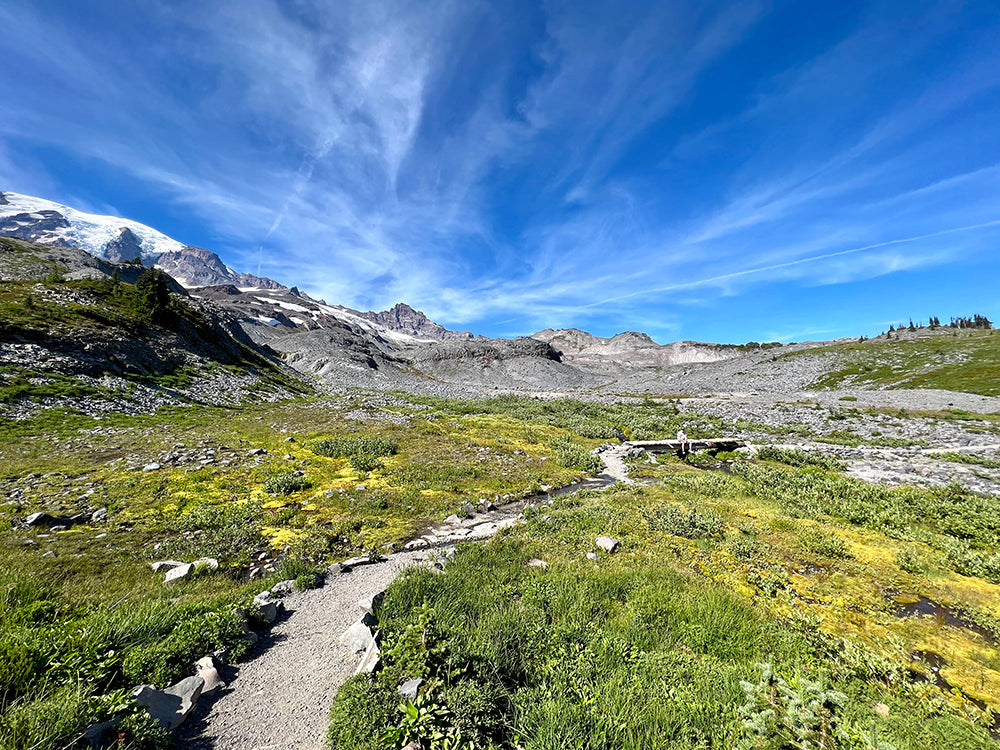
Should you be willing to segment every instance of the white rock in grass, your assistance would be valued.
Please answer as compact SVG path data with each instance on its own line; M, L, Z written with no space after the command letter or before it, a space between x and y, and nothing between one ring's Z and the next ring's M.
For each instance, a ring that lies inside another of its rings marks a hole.
M217 559L208 557L196 559L192 564L196 570L208 570L215 571L219 569L220 565Z
M193 564L182 564L179 565L170 569L165 573L164 584L172 584L190 575L194 568Z
M596 538L596 545L609 553L614 553L621 543L618 540L608 536L601 536Z
M548 567L548 563L543 560L535 558L531 558L526 564L530 567L535 567L545 569Z

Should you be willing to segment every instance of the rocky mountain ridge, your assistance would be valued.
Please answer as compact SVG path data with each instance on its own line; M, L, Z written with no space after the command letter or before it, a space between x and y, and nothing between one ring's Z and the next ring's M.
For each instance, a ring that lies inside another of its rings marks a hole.
M0 234L43 244L77 248L112 262L127 262L139 260L146 266L162 268L185 287L223 284L230 283L245 287L284 288L272 279L235 271L224 264L219 256L214 252L179 242L141 223L113 216L86 213L51 201L8 191L0 194Z

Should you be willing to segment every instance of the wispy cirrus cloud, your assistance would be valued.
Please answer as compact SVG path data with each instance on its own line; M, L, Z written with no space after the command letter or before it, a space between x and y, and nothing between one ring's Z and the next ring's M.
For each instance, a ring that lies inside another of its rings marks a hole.
M647 326L665 335L684 334L693 307L705 309L736 297L752 308L772 288L842 286L934 268L956 269L959 259L986 263L1000 213L997 185L1000 144L992 125L1000 100L1000 57L992 42L998 19L970 19L962 9L932 3L903 22L888 4L811 20L770 4L457 3L345 2L258 0L202 5L187 1L123 10L99 4L88 14L53 4L13 0L0 9L0 48L15 74L0 80L0 99L14 104L0 123L0 177L9 188L144 210L139 220L169 223L178 239L211 246L236 268L257 270L336 302L369 309L406 301L448 324L484 332L527 333L533 328L587 323L602 331Z

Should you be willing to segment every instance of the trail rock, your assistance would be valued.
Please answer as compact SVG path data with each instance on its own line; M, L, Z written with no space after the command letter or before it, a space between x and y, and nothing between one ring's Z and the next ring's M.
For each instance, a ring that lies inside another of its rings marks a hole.
M253 602L258 607L261 617L269 624L274 624L283 608L283 603L272 598L270 590L266 590L255 596Z
M416 699L420 687L423 683L423 679L419 678L415 678L404 682L399 686L398 691L403 697L412 701Z
M364 653L355 671L355 675L374 672L380 665L380 651L376 637L373 636Z
M276 597L283 597L291 594L294 590L295 584L294 580L289 579L277 583L272 586L270 590L272 595Z
M146 707L152 717L160 723L164 728L172 730L179 726L194 709L205 685L205 680L199 676L191 676L162 691L150 685L144 685L136 689L133 696L137 703Z
M374 608L382 603L386 593L382 591L371 596L360 599L357 603L363 613L374 616Z
M374 633L372 629L377 623L376 619L370 613L366 613L364 616L350 626L340 637L340 643L346 646L354 653L359 653L366 650L375 637Z
M211 655L200 658L195 664L197 676L201 677L204 681L204 685L202 693L206 693L221 687L226 687L218 672L215 661Z

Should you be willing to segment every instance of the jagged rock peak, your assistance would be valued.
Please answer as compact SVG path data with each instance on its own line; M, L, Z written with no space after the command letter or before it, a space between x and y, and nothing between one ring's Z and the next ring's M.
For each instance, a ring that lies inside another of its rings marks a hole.
M0 205L7 205L10 203L9 202L6 198L3 192L0 192Z
M142 253L141 240L127 227L122 227L118 236L107 244L103 249L104 256L109 260L116 263L133 261L141 257Z
M430 320L423 312L416 310L404 303L398 303L390 309L380 312L369 312L361 314L364 318L398 332L415 337L435 339L440 341L469 340L473 338L472 333L463 331L458 332L450 330Z

